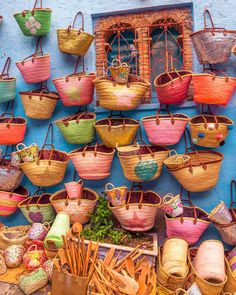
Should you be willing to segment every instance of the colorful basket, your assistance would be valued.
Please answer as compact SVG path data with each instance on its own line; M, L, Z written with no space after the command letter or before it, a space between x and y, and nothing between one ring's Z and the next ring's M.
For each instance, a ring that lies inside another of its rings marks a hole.
M236 30L227 30L224 28L215 28L212 18L208 9L204 9L204 27L202 30L195 32L190 35L198 60L202 64L212 64L225 63L229 59L232 49L236 42ZM207 25L206 20L208 14L211 23L211 27L207 29Z
M14 77L9 77L9 70L11 62L11 58L9 56L6 61L2 71L0 75L0 103L2 103L15 99L16 93L16 78Z
M66 77L56 78L52 80L61 98L62 102L65 106L79 106L91 104L93 100L94 88L93 82L96 77L96 73L86 73L85 70L84 59L83 62L83 72L77 74L77 70L79 63L79 59L78 57L74 72Z
M42 44L42 40L40 37L37 42L36 47L35 53L27 57L23 60L22 61L16 62L16 64L24 79L26 83L32 84L36 83L40 83L44 81L47 81L50 77L50 55L48 54L43 54Z
M55 193L51 196L50 200L53 206L57 213L61 212L64 213L68 214L68 215L70 219L70 223L73 224L77 222L84 224L88 223L90 219L90 217L96 205L97 199L98 201L98 196L96 192L92 190L87 188L83 188L82 194L80 198L72 199L69 198L67 193L66 190L60 190Z
M92 35L86 32L84 32L84 16L83 14L80 10L75 16L72 26L70 25L65 29L58 29L57 32L58 44L59 50L63 53L72 54L74 55L85 56L93 41L95 37ZM78 16L81 16L82 20L82 27L78 29L75 29L75 23Z
M29 197L29 191L22 186L20 186L14 190L10 192L2 191L0 191L0 216L8 216L14 214L18 208L18 204L26 198Z
M30 228L30 226L26 225L28 226L21 225L23 226L18 226L6 228L1 231L0 232L0 249L2 249L3 250L12 245L25 245L26 242L28 238L28 232Z
M160 114L161 110L159 109L156 116L150 116L142 118L142 123L147 134L150 143L156 145L165 145L163 146L173 145L177 144L180 140L188 123L189 119L188 115L180 114L172 114L168 111L168 115Z
M56 215L55 211L50 201L51 194L47 193L46 192L46 191L39 188L34 194L33 196L26 199L19 203L18 206L21 210L28 222L32 224L35 223L42 223L47 222L51 224L54 220ZM40 191L42 191L42 193L40 196Z
M63 118L55 121L54 123L56 124L66 141L71 144L87 144L91 142L95 139L95 131L94 124L96 120L96 114L91 112L85 112L77 113Z
M109 148L103 145L96 144L95 146L87 146L71 151L68 155L79 175L83 179L87 179L96 180L103 179L109 176L110 174L111 167L115 152L114 148Z
M23 10L22 12L14 14L14 16L22 32L25 36L39 36L46 35L50 32L51 22L51 18L52 10L49 8L43 8L42 5L42 0L40 0L40 8L36 8L38 0L35 0L35 2L34 6L32 10Z
M124 146L129 145L132 143L136 136L138 128L140 127L140 123L136 120L131 119L127 118L105 118L107 119L102 119L97 121L94 125L96 130L103 144L108 147L113 147L114 149L118 143L118 146Z
M94 84L96 89L98 105L104 108L112 110L131 110L135 109L140 105L141 101L145 94L150 88L150 83L138 76L133 75L129 75L129 82L126 84L116 84L113 78L105 76L106 77L100 77L94 80Z
M215 148L224 145L226 137L228 136L228 132L233 128L234 122L230 119L224 116L218 116L211 114L202 114L191 118L190 123L190 127L192 142L196 145L206 147Z
M119 84L126 84L128 81L131 67L125 63L121 63L120 60L116 59L113 59L112 62L111 66L107 69L107 73L109 69L110 71L112 76L115 82Z
M235 90L236 86L236 78L230 77L218 70L214 69L215 70L205 70L205 72L200 74L193 74L193 88L194 94L193 98L196 103L203 104L208 104L227 105L229 102ZM222 74L224 77L215 74Z
M119 150L118 154L123 171L124 175L129 181L136 182L143 182L153 180L159 177L163 168L164 160L168 157L169 151L167 148L159 146L140 145L138 150L136 154L130 153L121 153Z
M38 160L30 162L21 163L20 166L25 174L34 185L44 187L52 186L58 184L63 180L69 160L67 153L54 149L53 140L53 126L51 123L48 128L48 129L44 143L42 148L39 152L39 156ZM51 142L49 145L47 142L49 135L51 132ZM50 149L45 149L46 145L52 148Z
M142 232L147 231L153 228L157 215L158 209L161 204L161 199L159 195L153 191L133 191L132 189L128 192L126 204L117 206L113 206L112 203L109 203L109 208L117 219L123 228L130 231L137 231Z

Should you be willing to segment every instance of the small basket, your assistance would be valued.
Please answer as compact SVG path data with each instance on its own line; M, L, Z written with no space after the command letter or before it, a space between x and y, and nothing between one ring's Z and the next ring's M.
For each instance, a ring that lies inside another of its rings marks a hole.
M138 143L136 141L134 144L125 146L121 146L121 147L117 144L116 143L116 148L120 156L125 156L138 155L139 153L140 147Z
M9 57L8 57L2 71L0 75L0 103L9 102L7 101L13 100L15 99L16 93L16 78L14 77L10 77L9 74L9 70L11 62L11 58Z
M113 59L112 62L111 66L107 69L107 71L110 70L112 76L115 82L119 84L126 84L128 81L129 76L131 67L125 63L121 63L120 60L116 59Z
M5 249L9 246L14 245L25 245L26 242L28 238L28 232L30 228L30 226L25 226L21 225L23 226L18 226L6 228L1 231L0 232L0 249Z
M164 160L164 164L166 165L168 169L172 169L184 167L189 165L189 163L190 157L188 155L184 154L178 154L175 150L171 150L169 153L169 157L168 158Z
M173 194L169 193L163 197L162 210L167 214L172 217L178 217L178 216L183 214L183 207L180 195L178 195L174 196Z
M28 146L27 146L23 143L19 143L16 147L18 154L23 162L30 162L36 160L38 160L39 153L38 152L38 146L34 143Z
M128 189L126 186L115 187L112 183L107 183L105 187L105 193L108 198L113 206L118 206L126 204Z

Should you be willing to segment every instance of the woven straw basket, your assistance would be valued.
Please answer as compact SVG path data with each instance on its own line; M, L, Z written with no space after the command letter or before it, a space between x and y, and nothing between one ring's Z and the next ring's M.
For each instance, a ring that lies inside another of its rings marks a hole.
M126 204L117 206L113 206L111 202L109 204L109 208L118 220L122 227L127 230L132 231L137 231L141 232L146 231L152 229L155 223L156 218L158 209L161 204L161 199L159 195L152 191L132 191L128 192Z
M82 179L92 179L94 180L103 179L109 176L110 174L111 167L114 156L115 151L113 148L109 148L103 145L96 144L95 146L87 146L71 151L68 155L74 165L77 172Z
M14 77L10 77L9 74L9 70L11 62L11 58L9 57L8 57L2 71L0 75L0 103L2 103L15 99L16 93L16 78Z
M150 88L150 83L138 76L130 75L129 78L129 82L126 84L116 84L112 77L100 77L94 80L94 84L96 89L97 97L99 106L112 110L130 110L135 109L139 106L144 95Z
M30 226L23 225L21 226L16 226L7 228L7 227L0 232L0 249L2 249L3 250L12 245L25 245L26 241L28 238L28 232L30 228Z
M54 123L57 125L60 131L67 142L71 144L87 144L93 141L95 137L95 133L94 124L96 120L96 114L91 112L80 112L82 113L77 113L63 118L55 121Z
M231 269L227 258L225 258L226 272L227 277L227 281L224 287L224 291L229 293L234 294L234 293L236 289L236 278L233 274L233 273Z
M55 92L47 91L49 90L39 89L41 90L28 91L24 91L20 92L20 95L26 115L30 118L34 119L45 120L51 118L52 115L59 99L59 95Z
M62 190L58 191L51 196L50 200L53 206L57 213L62 212L68 214L68 215L70 219L70 223L73 224L77 222L84 224L88 223L90 219L90 215L91 215L96 205L97 199L98 201L98 196L96 192L92 190L87 188L83 188L81 198L71 199L68 196L66 190Z
M103 119L99 120L94 124L96 131L100 137L103 144L108 147L112 147L115 148L117 144L120 146L124 146L128 145L132 143L136 136L137 131L140 126L140 123L136 120L131 119L127 118L106 118L108 119Z
M190 123L190 127L192 142L196 145L206 147L215 148L224 145L225 141L224 141L228 135L229 130L233 129L234 122L230 119L224 116L220 116L210 115L201 114L201 115L191 118Z
M166 168L173 169L188 166L190 157L188 155L182 154L178 154L175 150L171 150L169 153L169 157L168 158L164 160L164 164L168 167Z
M135 182L141 182L153 180L159 177L161 173L163 167L164 161L168 156L169 151L166 147L156 146L140 145L137 154L129 153L124 153L118 152L118 154L125 177L130 181Z

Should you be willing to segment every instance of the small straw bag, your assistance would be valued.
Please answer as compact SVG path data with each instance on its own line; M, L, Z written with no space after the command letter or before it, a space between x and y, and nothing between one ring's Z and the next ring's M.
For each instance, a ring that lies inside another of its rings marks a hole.
M195 258L197 253L197 249L195 248L190 248L188 252L188 261L191 267L191 273L194 278L194 280L200 289L200 290L202 293L202 295L221 295L221 293L227 281L227 275L225 278L224 282L220 283L211 283L201 278L198 273L197 273L193 263L194 258Z
M122 186L116 187L111 183L107 183L105 187L105 193L110 202L111 202L112 206L117 206L126 204L127 198L128 190L127 186Z
M28 232L30 228L30 226L21 225L23 226L19 226L11 227L7 228L7 227L0 232L0 249L2 249L3 250L12 245L25 245L26 242L28 238Z
M37 42L36 44L36 48L35 53L27 57L23 60L16 63L16 64L24 79L26 83L32 84L36 83L40 83L49 79L50 77L50 55L48 54L43 54L42 43L42 38L40 37Z
M114 148L109 148L103 145L97 144L93 146L87 146L71 151L68 155L79 175L83 179L94 180L98 180L106 178L110 175L111 167L115 152Z
M45 189L42 189L38 188L36 192L33 195L33 196L26 199L19 203L18 207L20 208L23 214L28 221L28 222L32 224L35 223L42 223L47 222L51 224L54 220L56 215L55 211L50 201L51 194L47 193L46 193ZM42 194L41 195L38 193L42 192Z
M80 10L75 16L72 26L70 25L65 29L58 29L57 32L58 44L59 50L63 53L72 54L74 55L85 56L92 43L94 39L94 36L86 32L84 32L84 16L83 14ZM78 29L75 29L75 23L78 16L81 16L82 22L82 27Z
M113 206L111 202L109 204L109 208L117 219L123 228L130 231L137 231L142 232L147 231L153 228L157 215L158 209L161 204L161 200L160 196L156 193L150 190L146 191L134 191L132 187L131 191L128 192L126 204L118 206Z
M96 120L96 114L91 112L84 111L84 112L77 113L57 120L54 123L56 124L66 141L71 144L87 144L91 142L95 139L95 131L94 124Z
M0 116L0 144L3 145L14 145L19 143L23 141L25 136L27 124L27 120L21 117L15 117L14 114L14 102L13 100L8 102L5 112ZM9 113L8 110L8 109L11 103L11 110Z
M9 74L9 70L11 62L11 58L9 56L6 61L2 71L0 75L0 103L2 103L15 99L16 93L16 78L14 77L10 77Z
M231 51L236 42L236 30L227 30L224 28L217 28L215 27L210 13L208 9L204 9L204 27L202 30L195 32L190 35L195 50L197 55L198 61L202 64L214 64L223 63L227 61L230 57ZM208 15L211 23L211 27L207 29L207 15Z
M190 245L196 243L211 223L208 219L208 215L205 211L200 208L193 205L190 198L190 193L188 193L188 200L183 200L182 198L182 203L186 203L190 205L183 207L184 211L182 215L174 218L169 216L165 214L166 227L166 231L167 237L179 237L186 240ZM182 197L182 187L180 195Z
M112 62L111 66L107 69L107 73L109 69L110 71L112 76L115 82L119 84L126 84L128 81L129 76L131 67L129 66L125 63L120 63L122 62L118 59L113 59Z
M73 224L77 222L84 224L88 223L90 219L90 217L95 208L97 200L98 200L98 196L96 192L88 188L83 188L81 197L74 199L70 199L67 194L66 190L60 190L55 193L51 196L50 200L53 206L57 213L61 212L64 213L68 214L68 215L70 219L70 223Z
M102 119L97 121L94 125L96 130L102 142L105 146L115 148L118 143L118 146L124 146L129 145L132 143L136 136L138 130L140 126L140 123L136 120L135 120L128 118L105 118L107 119Z
M188 166L189 164L190 156L183 154L179 154L175 151L177 150L170 150L168 158L164 160L164 164L166 165L168 169L173 169Z
M29 196L29 191L22 186L20 186L14 190L10 192L2 191L0 191L0 216L9 216L15 213L18 208L18 204Z
M226 74L218 70L214 69L205 69L203 73L199 74L193 74L193 88L194 94L193 98L195 103L202 104L207 104L226 105L228 104L235 90L236 86L236 78L227 76ZM220 74L224 77L218 75Z
M123 171L124 175L129 181L136 182L143 182L153 180L159 177L161 173L163 167L164 161L168 156L169 151L167 148L159 146L141 145L137 151L137 155L131 152L122 153L118 150L118 154Z
M150 88L150 83L138 76L134 75L129 75L129 81L125 84L117 84L112 77L103 76L98 78L94 80L94 85L96 89L98 105L104 108L111 110L131 110L135 109L139 106L144 95Z
M44 250L38 249L37 245L33 244L28 248L23 257L23 261L25 266L27 270L34 270L43 265L46 261L47 260L46 255Z
M43 0L40 0L40 7L36 8L38 0L35 0L35 2L34 6L32 10L23 10L22 12L14 14L14 16L22 32L25 36L41 36L46 35L50 32L51 22L51 18L52 10L49 8L43 8L42 1Z
M39 152L39 159L35 161L22 163L19 165L25 174L34 185L39 186L45 187L52 186L58 184L63 180L69 160L68 155L64 152L55 149L53 143L53 126L51 123L48 128L48 129L44 143L42 148ZM51 134L51 144L47 143L48 139L50 132ZM45 149L46 146L51 147L51 149Z
M165 145L163 146L173 145L177 144L180 140L188 123L189 119L188 115L180 114L171 114L167 108L168 115L162 114L160 108L155 116L150 116L142 118L142 123L147 134L150 143L156 145Z
M186 133L184 134L185 144L185 154L190 157L188 164L183 166L181 161L179 168L177 164L176 168L168 168L169 172L179 181L182 187L191 192L200 192L208 190L214 187L217 183L222 162L223 158L223 154L219 152L212 151L206 150L196 150L193 146L190 137L190 133L188 129L186 129ZM188 147L187 136L189 137L190 141L190 147Z
M64 77L56 78L52 80L62 101L63 105L68 106L81 106L90 104L93 100L94 90L94 86L93 82L96 77L96 73L86 73L85 70L84 59L83 62L83 72L78 73L77 71L80 59L78 57L74 72L74 73Z
M30 91L22 91L21 90L20 95L25 112L28 117L33 119L44 120L50 119L52 117L53 113L58 101L60 98L58 94L59 93L53 92L48 90L47 86L43 87L39 88L41 89Z

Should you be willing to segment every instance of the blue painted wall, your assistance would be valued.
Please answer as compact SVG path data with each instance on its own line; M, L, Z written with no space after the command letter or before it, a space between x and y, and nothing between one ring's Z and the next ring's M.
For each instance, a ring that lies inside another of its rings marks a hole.
M136 9L148 9L159 6L191 4L193 9L194 31L203 28L203 19L202 14L205 6L208 6L215 20L215 26L220 27L235 28L235 20L236 2L233 0L213 0L207 1L195 0L192 2L188 1L158 0L121 0L113 1L91 0L72 1L60 0L55 1L49 0L44 2L44 7L51 7L53 11L52 20L52 26L50 34L44 38L44 52L51 54L51 78L63 76L72 73L75 61L75 57L64 55L60 53L57 46L56 29L60 27L67 27L72 20L77 11L82 10L85 14L85 26L86 31L93 32L93 27L92 14L98 15L118 11L124 11ZM35 85L27 85L24 81L14 63L33 53L35 46L35 39L23 36L12 14L32 7L33 1L24 0L20 1L9 0L7 1L1 1L0 10L0 14L4 16L4 21L0 28L0 68L2 68L5 58L1 58L5 54L12 57L13 63L11 70L11 74L17 77L17 92L37 88ZM235 162L236 140L236 128L230 134L224 146L219 149L225 156L220 174L219 182L213 190L202 193L193 194L193 199L194 203L209 211L221 200L225 200L229 205L229 186L231 178L236 178ZM168 192L179 193L179 186L175 179L166 171L163 171L161 177L154 181L145 184L143 188L150 188L162 195ZM28 119L27 134L25 138L25 144L35 143L42 145L49 121L40 121ZM111 176L103 181L85 182L86 186L93 188L99 192L103 190L104 186L107 182L112 182L118 185L123 184L130 185L124 177L117 157L113 163ZM66 143L55 126L55 147L68 152L77 147ZM236 119L236 96L233 96L231 103L227 107L218 109L217 112L228 116L232 119ZM8 218L0 218L0 222L10 225L22 224L27 222L19 211L15 214ZM64 107L60 101L55 111L54 116L50 121L51 122L68 114L74 113L77 109ZM95 71L95 51L93 45L89 51L85 59L86 67L87 71ZM221 67L225 71L236 77L236 58L232 57L228 62ZM135 111L127 113L127 117L131 117L140 119L145 116L155 114L156 110L149 111ZM15 114L25 116L19 95L17 95L15 106ZM196 114L196 108L183 108L177 110L192 116ZM24 177L23 184L33 193L36 188ZM216 237L217 233L212 226L203 237ZM70 162L65 180L72 179L73 167ZM200 71L200 67L194 56L194 72ZM180 152L184 150L183 141L175 148ZM53 192L63 187L63 183L59 186L50 188L49 191ZM97 119L107 116L107 113L98 113ZM52 83L49 83L50 89L54 89ZM0 110L3 111L4 105L0 105Z

